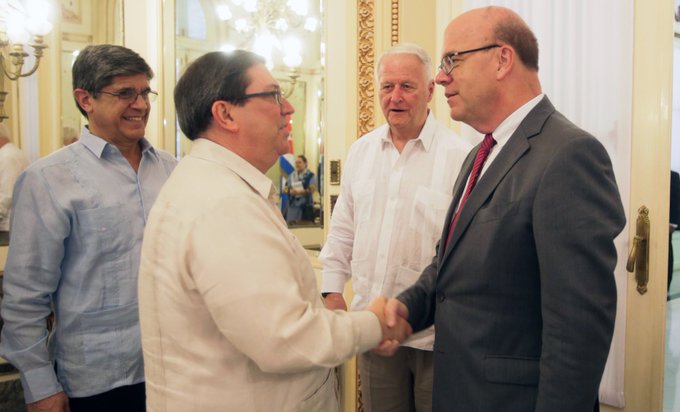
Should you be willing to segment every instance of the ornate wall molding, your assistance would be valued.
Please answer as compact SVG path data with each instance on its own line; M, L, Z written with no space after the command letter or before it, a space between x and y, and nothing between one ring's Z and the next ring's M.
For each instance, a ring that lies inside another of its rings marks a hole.
M375 57L374 47L375 41L375 31L374 0L358 0L358 83L358 136L364 135L375 127L374 116L374 103L373 103L375 92L373 76L374 71Z
M391 44L392 46L396 45L399 41L399 0L392 0L391 3Z

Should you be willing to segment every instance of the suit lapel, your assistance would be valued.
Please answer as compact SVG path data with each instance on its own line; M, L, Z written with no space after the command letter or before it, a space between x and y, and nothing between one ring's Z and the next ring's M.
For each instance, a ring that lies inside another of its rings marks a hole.
M481 143L472 149L466 158L461 168L453 188L453 196L442 231L441 240L439 244L438 256L444 256L444 249L446 241L455 210L463 194L467 180L467 178L471 172L474 164L474 160L481 145Z
M506 175L523 155L530 150L529 139L539 134L546 120L556 110L545 96L533 110L529 113L498 154L489 167L480 178L467 200L462 210L440 264L440 269L467 229L474 217ZM454 199L450 208L445 233L441 243L445 243L445 237L448 233L453 209L457 204L472 167L474 157L470 156L466 159L465 176L457 180ZM474 151L475 155L479 148Z

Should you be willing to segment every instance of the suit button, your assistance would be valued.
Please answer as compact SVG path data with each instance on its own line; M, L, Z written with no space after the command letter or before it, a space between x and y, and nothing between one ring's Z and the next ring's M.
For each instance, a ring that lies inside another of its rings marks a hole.
M440 294L438 298L438 299L440 302L444 302L446 299L445 295L444 294Z

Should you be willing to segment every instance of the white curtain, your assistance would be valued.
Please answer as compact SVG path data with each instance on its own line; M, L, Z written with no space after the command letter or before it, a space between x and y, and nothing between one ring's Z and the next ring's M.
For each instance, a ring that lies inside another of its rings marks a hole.
M560 112L572 121L598 138L607 149L611 157L624 206L628 205L630 181L629 168L630 158L632 95L633 5L633 0L555 0L551 1L537 0L463 0L463 10L490 5L504 6L514 10L523 17L536 34L539 45L539 72L544 92ZM600 390L600 401L616 407L624 407L624 356L627 278L625 268L625 261L627 254L627 229L616 241L619 256L616 277L619 294L618 298L617 319L613 342ZM475 130L465 127L464 134L476 134Z

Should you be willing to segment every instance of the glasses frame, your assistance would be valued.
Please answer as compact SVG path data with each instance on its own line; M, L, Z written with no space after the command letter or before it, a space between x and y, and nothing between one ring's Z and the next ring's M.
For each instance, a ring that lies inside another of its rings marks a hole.
M150 89L139 92L135 90L130 88L131 89L123 89L116 92L99 91L99 93L108 95L113 96L117 98L122 101L128 102L130 104L137 101L138 97L142 96L143 100L149 102L155 101L159 93ZM130 96L126 97L122 95L127 94L127 91L134 91L134 97Z
M276 103L280 106L282 106L284 97L282 91L279 89L275 90L263 92L252 93L243 95L240 100L245 102L247 100L251 98L258 97L273 97Z
M439 70L443 72L444 74L449 75L454 67L454 62L451 60L454 58L462 55L480 51L489 50L489 49L501 47L501 45L495 44L490 45L468 50L449 53L445 54L440 61ZM444 62L448 60L448 63ZM447 66L449 67L447 71Z

